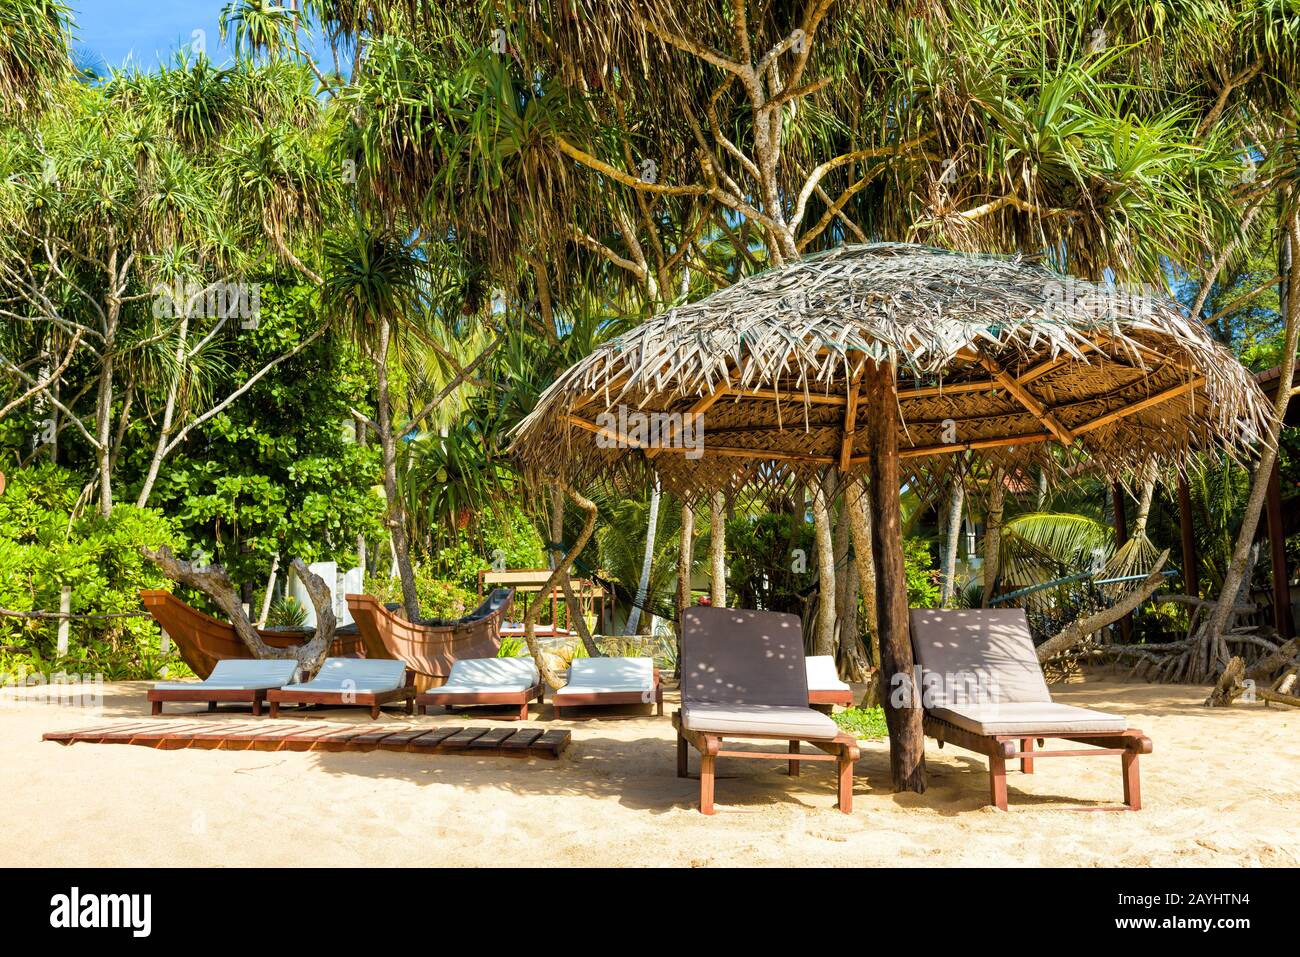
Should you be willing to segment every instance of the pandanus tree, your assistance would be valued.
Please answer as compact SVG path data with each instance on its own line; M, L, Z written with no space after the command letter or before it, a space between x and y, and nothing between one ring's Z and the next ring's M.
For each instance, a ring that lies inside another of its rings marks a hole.
M394 407L390 384L391 365L400 351L404 334L431 320L427 263L413 242L402 239L384 227L370 227L358 219L350 229L327 237L320 294L323 309L369 357L374 366L376 382L375 419L358 414L361 423L375 432L382 450L384 488L387 505L386 525L390 534L402 588L403 602L409 620L421 618L410 551L404 500L398 484L398 442L405 436L394 427Z
M21 386L19 406L45 409L41 435L79 445L94 459L98 507L107 516L120 494L117 468L130 426L149 422L151 457L136 502L147 505L160 466L199 425L215 417L288 357L275 355L249 378L220 393L205 393L204 364L211 368L221 342L256 324L254 286L280 259L277 238L308 235L331 206L324 190L306 190L287 170L312 167L311 133L319 108L288 65L239 71L218 69L204 58L183 56L152 74L117 74L99 88L68 82L54 92L59 109L45 111L31 127L8 127L2 136L0 202L5 252L0 270L0 307L46 359L33 369L0 357L4 372ZM282 173L270 189L245 174L267 151L270 142ZM297 353L322 333L304 335Z
M43 99L73 72L69 51L70 33L70 9L61 0L0 0L0 115L10 117L37 109Z

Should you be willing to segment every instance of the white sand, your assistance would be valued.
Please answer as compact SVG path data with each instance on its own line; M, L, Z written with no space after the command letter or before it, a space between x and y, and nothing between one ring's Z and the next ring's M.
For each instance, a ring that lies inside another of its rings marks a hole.
M95 725L102 716L67 706L7 701L0 713L0 786L7 818L18 827L0 847L0 865L712 865L1296 865L1300 856L1300 712L1251 703L1214 711L1198 706L1205 690L1182 686L1149 686L1097 680L1053 689L1059 701L1124 713L1154 740L1155 754L1141 758L1144 808L1140 813L1082 813L1070 805L1113 806L1121 795L1119 758L1041 759L1033 776L1010 774L1011 811L1003 813L984 806L988 780L983 758L927 743L930 789L923 795L889 793L886 744L868 743L857 766L854 814L835 812L831 765L805 764L802 778L786 778L782 762L720 760L716 816L707 819L695 810L698 781L675 778L673 731L667 716L552 722L548 704L530 724L573 729L573 746L559 761L412 754L157 750L139 747L40 742L41 732ZM102 719L148 719L143 682L106 685ZM362 711L313 713L313 720L367 720ZM419 722L466 724L461 718L437 716ZM473 725L502 723L475 716ZM380 721L408 721L395 712Z

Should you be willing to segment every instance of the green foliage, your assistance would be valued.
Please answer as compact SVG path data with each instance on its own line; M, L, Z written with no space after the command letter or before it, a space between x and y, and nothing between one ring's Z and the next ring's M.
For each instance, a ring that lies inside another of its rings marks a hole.
M285 595L275 600L270 606L267 617L267 625L273 627L299 627L304 625L307 619L307 610L297 598L291 595Z
M932 608L937 606L940 594L938 582L938 572L934 565L929 543L923 538L904 538L904 558L909 608Z
M0 607L18 611L59 611L62 586L72 586L71 611L84 614L141 613L139 589L164 587L167 581L140 553L141 546L178 546L180 540L171 522L152 510L119 504L107 519L78 503L80 485L71 473L46 463L12 472L6 492L0 497ZM83 673L99 672L110 678L142 678L154 676L164 661L158 650L159 631L148 616L71 620L68 657L60 660L56 656L57 621L0 617L0 657L6 669L19 664L44 672L60 668Z
M522 638L511 636L507 636L502 638L497 657L504 658L527 656L529 654L526 641Z
M726 532L729 561L728 586L736 593L738 606L800 614L803 610L800 596L810 588L816 568L815 546L813 527L800 516L787 512L770 512L754 516L740 516L727 523Z
M884 739L888 733L883 710L880 706L869 708L852 707L832 713L832 718L840 728L853 734L860 740Z
M435 554L428 564L439 576L476 592L478 587L478 572L495 567L510 569L543 568L547 566L543 542L534 523L516 502L497 502L493 508L475 516L465 527L456 531L455 537Z
M366 366L346 344L326 336L255 384L245 398L197 429L163 468L151 502L174 517L207 557L223 562L235 582L263 583L277 551L283 565L293 556L308 562L334 560L349 564L355 560L357 534L379 539L384 498L374 490L380 480L377 448L353 442L348 407L365 404L369 389ZM258 329L241 331L238 340L228 347L235 382L244 379L269 358L295 347L311 329L312 297L308 287L264 285ZM140 440L123 466L143 470L149 425L137 422Z
M416 568L416 589L422 616L427 619L455 619L464 616L477 606L478 600L475 593L457 583L434 577L422 568ZM402 602L401 585L399 579L382 576L366 576L365 591L385 603Z

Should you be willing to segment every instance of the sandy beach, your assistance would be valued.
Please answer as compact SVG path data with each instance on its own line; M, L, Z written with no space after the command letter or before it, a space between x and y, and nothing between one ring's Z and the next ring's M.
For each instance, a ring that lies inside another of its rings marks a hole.
M559 761L413 754L157 750L133 746L42 743L41 733L111 720L148 718L144 683L105 684L102 713L36 701L25 688L10 695L0 713L0 787L9 819L22 822L21 838L0 844L0 865L159 866L790 865L1295 866L1300 860L1300 712L1250 703L1213 711L1200 707L1204 689L1092 680L1053 688L1058 701L1124 713L1153 739L1156 753L1142 758L1143 811L1136 813L1085 813L1075 808L1112 806L1120 800L1119 758L1040 760L1035 775L1010 775L1010 812L984 807L988 781L983 758L928 742L929 791L922 795L890 793L886 743L866 743L856 770L854 814L836 813L831 769L806 763L802 778L789 779L781 762L720 761L716 817L695 811L698 782L674 777L674 734L669 721L632 711L619 718L554 722L548 705L532 713L538 726L572 728L573 745ZM369 721L362 710L312 712L312 720ZM466 724L462 717L435 715L417 722ZM504 724L475 714L474 725ZM205 720L247 716L235 710ZM410 721L395 711L380 721Z

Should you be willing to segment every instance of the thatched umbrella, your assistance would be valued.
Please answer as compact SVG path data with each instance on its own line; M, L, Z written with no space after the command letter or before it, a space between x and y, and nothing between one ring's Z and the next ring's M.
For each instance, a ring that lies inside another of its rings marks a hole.
M1065 277L1017 258L986 257L893 243L844 247L747 278L700 301L674 308L600 347L560 376L517 429L514 451L530 478L575 485L656 471L665 487L687 498L791 473L805 481L828 466L870 479L882 675L909 681L912 669L899 516L899 473L962 451L1012 468L1055 442L1091 459L1104 473L1117 476L1156 460L1178 460L1194 449L1247 449L1264 431L1270 412L1254 381L1231 354L1166 298L1133 295ZM924 778L920 709L893 707L885 694L895 788L921 791Z

